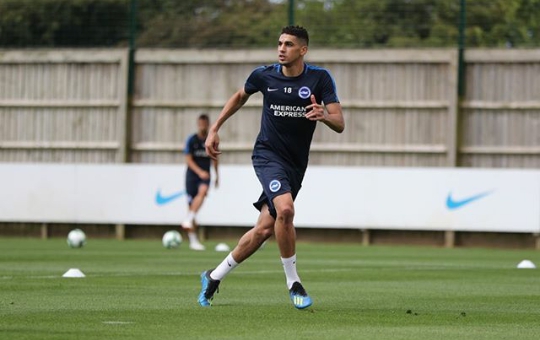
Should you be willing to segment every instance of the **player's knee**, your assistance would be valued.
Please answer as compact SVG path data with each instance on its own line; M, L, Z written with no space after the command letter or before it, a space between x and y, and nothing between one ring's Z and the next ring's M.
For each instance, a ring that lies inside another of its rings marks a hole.
M257 224L254 229L255 236L259 239L266 239L273 235L273 228L274 224L273 219L259 219L258 223Z
M261 239L265 240L272 236L273 232L273 228L262 228L257 231L258 237L260 239Z
M201 186L198 191L197 196L201 197L205 197L207 195L208 191L208 187L206 186Z
M279 207L276 207L277 217L278 219L282 219L283 221L288 222L292 221L294 217L294 213L295 213L293 204L284 204Z

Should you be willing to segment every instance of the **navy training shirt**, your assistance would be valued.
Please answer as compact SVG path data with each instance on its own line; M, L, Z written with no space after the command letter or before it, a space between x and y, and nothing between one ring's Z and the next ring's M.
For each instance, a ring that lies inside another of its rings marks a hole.
M186 155L191 154L196 164L202 169L208 172L210 171L211 164L211 160L206 152L205 147L205 139L200 139L197 134L193 134L187 139L184 152ZM188 165L187 170L187 174L190 175L198 176Z
M296 77L283 76L281 64L273 64L255 69L247 79L244 89L247 94L253 94L260 91L264 96L260 130L254 146L253 155L260 155L264 157L270 157L274 160L284 162L288 165L303 171L307 168L310 147L314 131L317 123L304 117L307 112L306 107L311 104L311 94L315 95L317 103L329 104L339 102L334 81L327 69L305 64L303 73Z

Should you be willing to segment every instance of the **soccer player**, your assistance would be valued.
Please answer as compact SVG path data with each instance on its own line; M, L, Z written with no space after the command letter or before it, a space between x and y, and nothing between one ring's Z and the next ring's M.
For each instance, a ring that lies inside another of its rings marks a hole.
M262 186L263 191L258 201L253 204L261 212L255 226L243 235L234 249L215 269L206 271L201 274L202 289L197 300L201 306L210 306L215 293L222 279L239 264L249 257L273 234L275 235L284 269L289 296L294 306L299 309L310 307L312 300L306 292L296 269L296 234L293 222L295 212L294 201L299 191L308 163L309 152L313 134L318 121L340 134L345 128L344 119L333 79L327 70L304 63L304 57L308 51L309 35L303 27L289 26L282 29L278 42L278 63L255 69L247 79L244 86L231 96L224 106L218 118L210 128L205 144L208 155L215 160L220 153L218 131L225 121L241 108L252 94L260 91L264 97L260 130L254 146L252 161L257 176Z
M211 179L210 172L211 163L213 162L216 176L215 183L216 188L219 184L218 165L217 158L211 160L205 149L205 141L207 137L210 123L208 115L202 113L197 120L198 132L190 136L187 140L184 153L185 153L187 169L185 179L185 185L188 198L188 215L182 224L182 228L187 232L190 244L190 249L197 250L205 250L205 246L200 243L196 232L197 226L195 218L204 201L208 191Z

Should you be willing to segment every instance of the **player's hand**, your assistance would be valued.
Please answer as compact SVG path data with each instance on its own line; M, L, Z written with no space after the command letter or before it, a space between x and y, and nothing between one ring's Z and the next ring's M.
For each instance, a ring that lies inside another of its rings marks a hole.
M219 136L216 132L212 132L212 130L210 130L205 142L205 146L206 152L211 159L217 160L218 155L222 153L219 150Z
M317 103L314 95L311 95L311 104L306 107L307 112L305 116L308 119L314 121L322 121L326 120L327 116L327 114L325 110L324 109L323 105Z
M201 171L199 174L200 179L202 180L206 180L210 179L210 173L206 171Z

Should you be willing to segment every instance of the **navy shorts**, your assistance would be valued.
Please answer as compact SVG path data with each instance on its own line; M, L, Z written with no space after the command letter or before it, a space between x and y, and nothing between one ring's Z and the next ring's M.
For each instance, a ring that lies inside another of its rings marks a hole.
M189 173L189 171L186 175L186 181L185 185L187 196L188 194L188 204L191 205L191 203L194 197L198 194L199 186L203 184L210 185L210 179L206 180L203 180L195 174L193 173Z
M282 162L274 161L258 156L253 156L252 159L254 169L263 189L263 191L258 200L253 205L260 211L265 203L267 204L271 215L275 218L277 215L275 207L272 200L277 196L290 192L294 201L301 188L304 175L304 172L284 165Z

